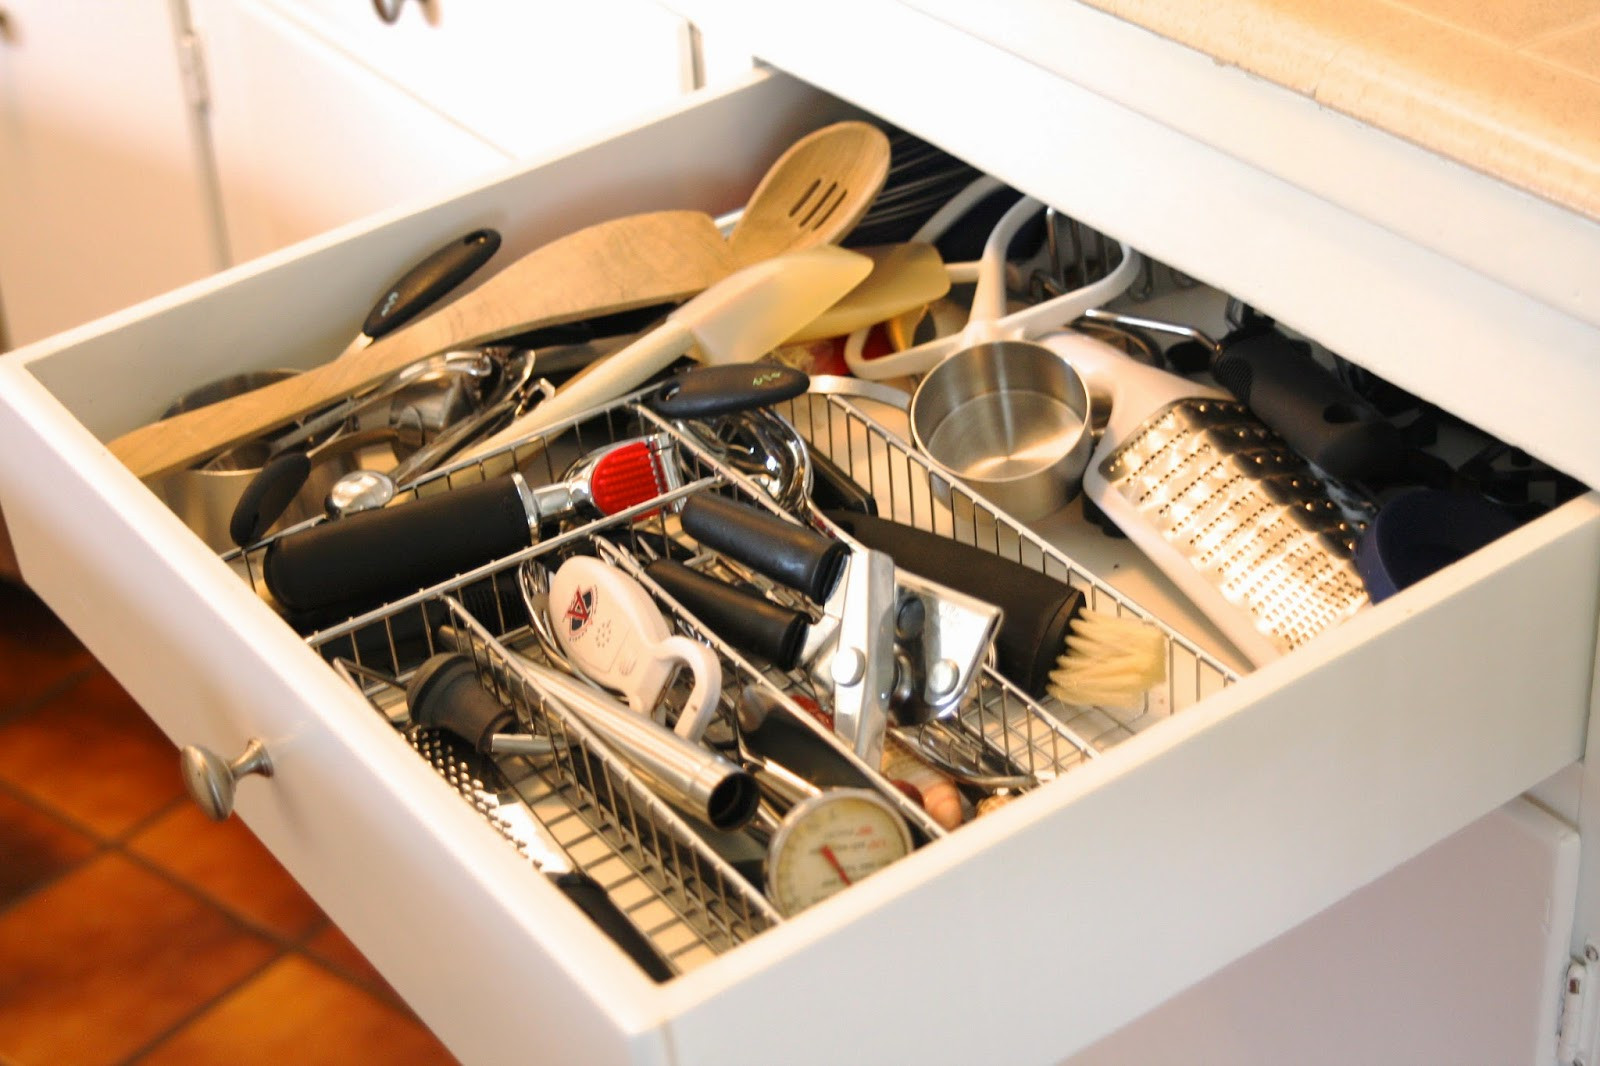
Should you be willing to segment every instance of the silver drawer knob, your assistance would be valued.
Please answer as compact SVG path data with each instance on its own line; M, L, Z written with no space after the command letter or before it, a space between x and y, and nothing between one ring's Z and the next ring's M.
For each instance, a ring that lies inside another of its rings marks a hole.
M213 820L222 821L229 817L233 810L236 785L240 778L254 773L267 778L273 776L273 767L264 744L252 737L239 757L230 763L207 748L196 745L185 746L180 752L180 765L185 787L196 804Z

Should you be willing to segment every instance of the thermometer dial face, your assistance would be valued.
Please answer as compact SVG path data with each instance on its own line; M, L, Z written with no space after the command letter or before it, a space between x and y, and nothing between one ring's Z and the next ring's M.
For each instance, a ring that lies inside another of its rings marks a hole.
M907 855L912 849L912 840L905 822L887 801L873 791L840 787L809 798L790 809L770 844L767 859L767 889L775 905L785 915L793 915Z

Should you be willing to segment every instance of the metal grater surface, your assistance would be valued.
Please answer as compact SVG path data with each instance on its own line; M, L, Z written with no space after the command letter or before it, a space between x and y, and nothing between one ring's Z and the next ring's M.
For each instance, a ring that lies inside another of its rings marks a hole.
M522 826L535 818L565 852L571 865L595 879L629 919L681 973L691 970L760 932L773 921L766 913L750 913L684 850L671 847L642 817L629 816L626 826L577 795L536 774L509 791L499 770L473 751L436 729L411 730L410 743L451 786L530 861L545 851Z
M1367 602L1366 590L1352 560L1359 526L1350 522L1306 463L1241 403L1196 397L1178 401L1154 414L1099 466L1111 486L1234 605L1248 612L1256 629L1287 652L1348 618Z

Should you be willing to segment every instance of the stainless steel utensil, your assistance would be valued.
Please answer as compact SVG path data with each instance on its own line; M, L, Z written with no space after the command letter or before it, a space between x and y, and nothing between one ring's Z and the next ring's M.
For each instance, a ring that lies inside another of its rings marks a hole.
M1032 521L1054 512L1078 495L1092 446L1089 394L1076 370L1049 349L1024 341L1000 341L967 347L939 364L919 384L908 407L914 443L933 461L1020 521Z
M1230 639L1254 664L1264 664L1346 619L1369 601L1353 559L1357 529L1302 458L1229 394L1139 363L1096 339L1064 331L1041 341L1080 372L1096 396L1110 399L1110 418L1084 475L1084 491Z

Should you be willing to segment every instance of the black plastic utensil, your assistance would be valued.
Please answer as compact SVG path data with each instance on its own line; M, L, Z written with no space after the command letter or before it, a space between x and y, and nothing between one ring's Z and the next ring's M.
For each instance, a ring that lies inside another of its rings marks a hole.
M801 593L820 605L827 601L845 570L850 550L847 544L752 506L707 492L689 497L679 515L684 530L704 546L716 550Z
M269 545L262 561L263 579L277 601L291 611L309 611L338 606L352 614L424 587L530 545L536 538L518 475L512 474L415 499L399 506L361 512L278 538Z
M471 232L439 248L408 270L382 294L369 313L363 325L362 336L368 340L374 340L398 328L438 301L473 274L495 254L501 243L501 235L493 229L483 228Z
M1312 357L1309 346L1293 340L1269 324L1248 326L1224 338L1210 368L1217 381L1250 407L1253 413L1282 437L1300 455L1332 478L1357 481L1390 475L1402 466L1407 449L1401 431Z
M442 728L470 742L481 752L487 752L490 737L515 722L515 716L480 680L471 659L461 653L443 653L430 658L414 674L406 693L410 715L417 724ZM667 960L621 910L594 879L575 868L572 859L534 815L514 804L500 808L521 815L510 824L538 869L654 980L661 983L675 976ZM493 759L509 781L513 777L507 761Z
M229 535L235 544L245 547L259 541L279 519L308 480L313 464L305 451L296 449L278 455L264 464L241 493L230 519Z
M1380 602L1517 528L1519 521L1508 512L1477 493L1447 490L1417 489L1400 494L1383 505L1356 544L1355 564L1372 602Z
M674 560L661 559L646 565L645 574L720 637L742 652L754 655L783 670L791 670L797 665L810 620L802 613L779 605L758 594L702 573Z
M670 377L645 403L648 407L664 417L676 419L704 419L772 405L805 394L809 385L809 376L798 369L770 362L749 362L695 367Z

